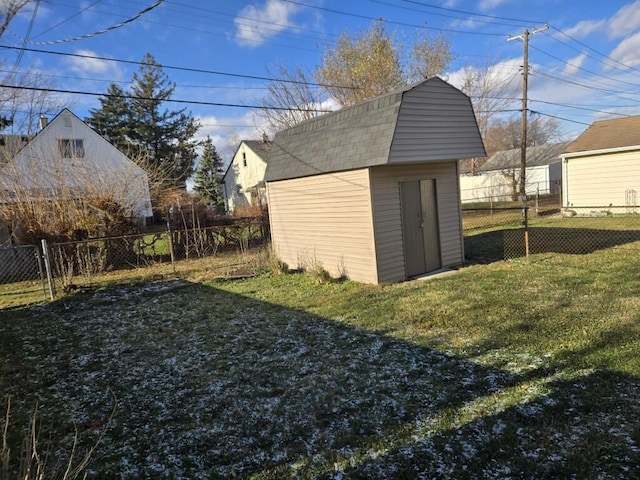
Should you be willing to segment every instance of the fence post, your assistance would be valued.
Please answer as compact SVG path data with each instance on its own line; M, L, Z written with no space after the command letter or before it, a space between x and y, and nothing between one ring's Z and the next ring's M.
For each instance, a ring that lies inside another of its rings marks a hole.
M529 207L525 205L523 208L522 212L523 218L524 234L525 248L525 254L528 259L529 255L529 243L528 220L528 213Z
M42 239L41 242L44 261L48 282L51 301L55 300L56 292L55 294L55 289L52 272L49 252L47 243L45 239Z
M175 257L173 245L173 239L172 228L171 224L172 220L173 206L171 206L167 211L167 228L168 242L173 273L175 274L176 272Z
M38 269L41 282L43 297L43 301L46 302L47 298L45 281L44 278L43 261L42 256L38 248L36 246L35 249L35 253L38 265Z

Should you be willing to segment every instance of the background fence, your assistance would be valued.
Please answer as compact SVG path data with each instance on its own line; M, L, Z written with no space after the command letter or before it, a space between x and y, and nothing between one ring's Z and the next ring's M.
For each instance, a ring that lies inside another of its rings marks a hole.
M5 248L0 249L0 308L44 301L59 293L90 286L110 275L119 280L128 271L147 268L150 275L178 273L190 271L206 271L213 276L229 276L246 274L249 267L256 265L256 256L269 239L268 220L259 218L240 220L228 225L87 240L74 242ZM632 206L584 207L578 211L562 211L557 205L540 203L527 209L515 206L462 208L462 217L466 260L471 263L484 263L542 253L587 254L597 250L640 240L640 207Z
M92 239L61 243L43 243L37 246L11 247L0 249L0 308L44 301L58 294L89 287L108 276L120 279L128 271L148 268L150 273L176 273L194 268L194 262L198 262L197 268L209 268L214 276L226 276L246 270L247 265L253 261L252 257L267 243L269 237L268 220L262 218L239 219L230 224L201 228Z
M541 209L516 207L462 209L466 260L478 263L521 257L529 254L550 253L575 254L586 254L598 250L640 240L640 215L634 212L637 208L611 206L603 207L583 207L579 211L562 210L558 207L547 206Z

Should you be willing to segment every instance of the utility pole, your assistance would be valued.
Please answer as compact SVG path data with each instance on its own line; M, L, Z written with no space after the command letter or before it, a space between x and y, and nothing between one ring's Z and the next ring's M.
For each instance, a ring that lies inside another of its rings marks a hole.
M522 95L522 109L521 132L521 150L520 173L520 179L519 192L523 203L526 207L526 160L527 138L527 116L528 108L527 101L529 64L528 66L528 50L529 36L546 30L550 27L547 24L542 27L530 30L526 29L522 34L508 37L508 41L519 39L523 40L523 72Z

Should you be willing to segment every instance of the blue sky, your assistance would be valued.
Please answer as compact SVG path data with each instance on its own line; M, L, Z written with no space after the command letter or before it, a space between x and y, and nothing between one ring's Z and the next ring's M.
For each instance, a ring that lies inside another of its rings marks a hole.
M363 31L370 26L372 19L383 19L399 39L409 39L426 27L433 34L444 31L456 57L445 77L453 84L459 83L462 69L491 65L491 74L511 80L505 96L515 98L510 108L519 109L523 42L506 39L549 23L550 29L530 37L530 110L560 118L563 139L572 139L595 120L640 114L640 1L492 0L247 0L206 1L200 0L51 0L39 2L37 10L24 10L0 40L2 46L29 48L20 55L16 49L2 49L2 71L17 66L17 70L37 69L59 89L103 93L111 82L121 82L124 88L138 66L127 62L140 61L146 52L151 52L177 87L173 98L187 101L232 104L240 107L191 104L169 106L176 109L185 106L203 124L199 136L211 135L226 161L240 139L258 138L264 128L250 106L260 104L267 82L253 77L269 77L268 69L278 64L311 72L319 63L324 48L332 46L340 33ZM100 105L96 96L61 94L62 102L81 118ZM115 61L59 55L42 51L104 57ZM154 8L134 20L119 26L155 4Z

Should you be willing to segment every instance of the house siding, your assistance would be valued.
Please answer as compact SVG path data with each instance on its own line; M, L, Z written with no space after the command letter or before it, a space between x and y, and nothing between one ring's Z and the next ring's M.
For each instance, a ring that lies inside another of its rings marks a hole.
M268 183L272 243L277 256L292 268L308 268L318 264L334 276L346 274L348 278L367 283L378 283L377 279L370 196L369 173L367 169L349 171L274 182Z
M563 205L567 207L621 206L626 206L626 195L629 190L635 191L638 198L640 198L640 150L615 153L603 154L591 156L567 158L563 165Z
M399 110L388 162L393 163L436 161L484 156L484 149L469 98L444 82L426 82L405 93Z
M243 141L236 151L234 156L223 178L224 187L225 205L227 211L233 214L236 209L242 207L249 207L252 203L251 193L247 189L255 186L264 180L267 163ZM260 203L266 203L267 199L265 196L260 196ZM246 166L243 164L246 157Z
M419 180L435 179L438 208L442 267L463 264L464 257L459 200L459 191L456 162L439 162L416 165L376 167L371 168L371 177L373 220L375 235L375 246L377 258L378 278L380 282L394 282L407 280L405 264L402 231L402 214L400 200L400 182Z
M11 162L3 166L0 172L0 188L7 186L11 189L29 195L40 196L44 194L55 196L64 190L70 195L95 195L108 192L136 217L149 217L153 215L150 198L148 177L145 171L69 111L65 109L56 117L21 150L17 153ZM63 158L58 145L58 139L82 140L84 153L76 158Z

